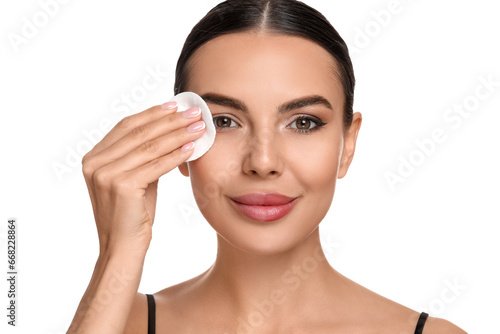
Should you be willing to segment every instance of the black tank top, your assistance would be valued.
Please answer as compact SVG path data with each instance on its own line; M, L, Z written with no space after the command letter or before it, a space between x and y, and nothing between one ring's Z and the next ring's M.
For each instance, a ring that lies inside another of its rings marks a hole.
M156 311L155 305L154 296L150 294L146 294L148 303L148 334L155 334ZM428 314L424 312L422 312L418 320L415 332L415 334L422 334L423 329L428 316Z

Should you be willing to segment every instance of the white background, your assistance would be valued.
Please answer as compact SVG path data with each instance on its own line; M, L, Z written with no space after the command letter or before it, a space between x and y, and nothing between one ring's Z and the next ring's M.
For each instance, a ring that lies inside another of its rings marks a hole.
M499 241L499 192L500 60L498 8L489 0L462 1L400 0L327 1L309 0L308 4L323 12L350 46L356 75L355 109L364 115L355 158L347 177L339 181L333 205L320 227L330 264L341 273L380 294L416 310L448 319L471 333L491 333L497 330L500 298ZM95 136L102 122L113 124L125 116L166 101L173 96L173 75L180 50L189 31L218 1L70 1L59 5L56 13L45 22L41 2L30 0L13 2L3 1L0 9L1 41L1 116L0 263L6 276L6 219L13 217L18 219L18 328L6 326L7 280L0 280L1 333L65 333L89 281L98 252L97 237L91 207L79 163L88 142L85 132ZM202 217L194 201L189 181L176 169L161 178L154 238L147 256L140 291L149 294L192 277L207 269L215 258L216 244L215 233ZM419 158L424 157L419 166L392 190L385 178L387 172L397 173L400 159ZM431 154L423 156L415 142L428 139L438 127L447 139L437 144ZM463 104L473 111L459 123L444 120L448 109ZM141 89L143 79L155 68L165 73L154 90ZM22 36L28 21L42 26L16 48L11 41L13 35ZM474 98L482 78L497 82L488 97ZM135 107L123 108L122 95L136 93ZM390 9L395 2L397 10L377 21L377 13ZM66 165L67 170L59 177L54 170L54 164ZM457 290L447 290L449 283L461 285Z

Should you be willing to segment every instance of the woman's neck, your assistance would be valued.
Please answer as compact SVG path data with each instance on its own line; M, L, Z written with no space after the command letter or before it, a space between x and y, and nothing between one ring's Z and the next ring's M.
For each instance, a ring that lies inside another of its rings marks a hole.
M261 255L249 253L234 247L218 235L218 251L216 260L212 267L203 274L197 284L205 298L222 303L225 308L235 313L230 316L241 317L251 322L250 317L262 318L267 322L279 322L295 314L304 306L304 312L312 302L316 304L326 298L331 298L341 291L342 276L330 266L321 247L318 227L300 245L285 252L271 255L267 254Z

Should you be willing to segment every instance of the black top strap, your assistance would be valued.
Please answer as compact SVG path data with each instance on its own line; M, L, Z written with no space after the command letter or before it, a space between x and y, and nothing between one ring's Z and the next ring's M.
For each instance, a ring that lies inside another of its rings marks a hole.
M428 316L428 314L424 312L422 312L418 320L415 332L415 334L422 334L424 326Z
M148 306L148 334L155 334L155 320L156 312L155 305L154 296L150 294L146 294L147 298Z

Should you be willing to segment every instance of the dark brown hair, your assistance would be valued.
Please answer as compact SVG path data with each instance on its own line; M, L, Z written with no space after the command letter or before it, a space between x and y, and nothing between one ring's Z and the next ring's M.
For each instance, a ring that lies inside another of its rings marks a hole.
M321 13L300 1L294 0L228 0L219 4L207 13L207 15L196 24L186 40L177 63L174 91L175 95L185 91L188 80L189 72L188 60L198 48L208 41L225 34L255 30L263 30L271 33L298 36L314 41L328 51L336 60L339 74L345 95L344 116L344 124L347 128L352 124L355 80L352 64L349 55L347 45L330 23Z

